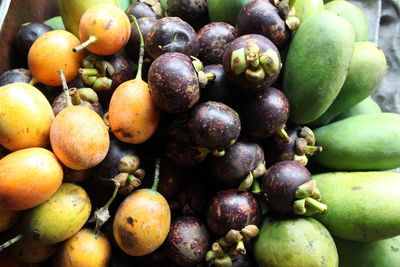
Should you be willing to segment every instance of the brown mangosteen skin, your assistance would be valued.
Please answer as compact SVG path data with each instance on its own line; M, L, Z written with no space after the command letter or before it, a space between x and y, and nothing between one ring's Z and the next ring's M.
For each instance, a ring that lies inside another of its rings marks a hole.
M182 216L173 220L171 224L170 231L164 244L163 245L163 249L169 259L179 266L195 266L203 261L210 244L209 232L205 224L195 217L187 216Z
M32 75L30 71L26 69L22 68L18 68L20 69L15 69L9 70L0 75L0 87L5 85L17 82L28 83L32 79Z
M139 34L136 27L134 23L131 23L131 32L130 37L125 48L125 50L130 60L131 60L136 63L138 62L139 57L140 43L140 39ZM154 17L144 17L137 20L140 30L144 38L147 36L151 28L157 21L158 20ZM143 3L139 2L135 4L137 4L141 3L142 5Z
M189 57L181 53L171 52L162 55L155 60L153 62L150 68L148 78L148 83L152 97L157 106L162 110L169 113L181 113L188 110L198 102L200 96L198 76Z
M153 18L157 18L157 16L150 6L142 2L137 2L130 5L125 12L130 19L132 15L133 16L136 17L137 20L141 18L146 18L144 17Z
M117 54L116 55L108 56L105 57L104 60L109 62L113 67L114 69L114 73L109 77L113 80L112 84L111 89L113 92L119 85L128 80L133 79L133 73L131 69L130 65L128 61L123 55Z
M199 104L190 111L186 127L187 128L192 140L201 146L211 149L225 149L238 139L241 129L241 124L239 116L237 112L228 106L222 103L213 101L207 101Z
M204 161L204 158L198 150L194 148L186 141L175 138L171 138L166 141L164 146L165 156L169 159L176 165L180 167L185 168L192 167L198 165Z
M236 26L238 30L239 36L247 34L259 34L264 36L271 40L276 46L281 48L285 46L289 40L290 36L290 30L286 26L285 21L280 17L278 9L272 4L268 1L262 0L256 0L250 2L242 8L238 15L237 20Z
M267 204L274 211L285 214L293 214L293 206L295 199L295 194L299 186L311 180L311 175L307 168L306 168L297 162L289 160L291 161L281 161L276 163L268 169L262 180L262 194L267 196Z
M280 73L281 67L277 73L271 76L266 74L264 79L260 81L256 82L252 82L247 80L244 72L238 75L234 74L231 69L231 61L232 53L237 50L242 48L246 48L249 43L253 42L259 46L260 50L260 54L265 53L268 49L272 49L277 53L280 60L280 55L278 50L276 46L267 38L261 35L257 34L248 34L240 37L228 44L224 52L223 59L223 64L225 72L229 81L236 87L240 89L245 92L255 92L267 88L273 84L277 79Z
M239 93L237 89L230 84L226 77L225 72L222 65L218 64L219 65L209 65L204 67L203 71L206 73L215 73L215 79L208 81L207 85L201 91L200 102L214 101L223 103L232 107L238 102Z
M241 105L240 110L240 114L242 121L243 129L246 134L255 138L262 139L268 138L278 132L278 130L284 126L289 116L289 102L285 95L278 89L271 87L257 93L254 95L250 95Z
M251 224L258 225L261 217L261 213L259 205L256 199L248 192L240 192L236 189L227 190L218 192L212 199L207 210L207 224L210 230L219 237L225 236L230 229L240 230L244 227Z
M210 157L209 160L211 172L214 178L219 181L226 186L228 186L231 188L238 187L240 184L246 177L252 171L260 164L264 162L264 152L260 145L256 143L249 142L243 141L239 141L234 144L226 149L224 157Z
M148 54L154 59L167 52L177 52L182 53L188 56L197 56L199 52L199 42L198 37L195 31L188 23L177 17L165 17L158 20L153 26L147 35L145 41Z
M167 10L168 16L175 17L179 17L183 20L187 22L191 25L196 29L197 29L204 25L208 23L209 20L208 17L207 0L167 0Z
M182 189L184 181L184 174L182 169L174 165L170 160L166 159L162 159L160 165L160 179L158 187L158 192L163 195L167 199L171 199Z
M228 43L232 41L238 37L238 33L235 27L227 23L223 22L213 22L202 27L198 32L200 46L199 59L206 65L217 64L221 64L224 52L225 49Z

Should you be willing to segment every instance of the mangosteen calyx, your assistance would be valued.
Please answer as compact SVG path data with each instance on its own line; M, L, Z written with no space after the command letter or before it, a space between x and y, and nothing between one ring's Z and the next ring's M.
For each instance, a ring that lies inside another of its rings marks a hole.
M320 202L321 198L320 192L316 186L316 180L311 180L299 186L295 194L295 198L297 199L294 203L293 207L294 213L299 215L310 216L317 214L322 214L326 212L328 207L327 205Z
M296 0L274 0L274 4L277 9L278 7L278 10L280 14L285 20L286 24L290 30L295 30L299 27L300 23L300 21L296 16L296 12L294 7L293 6Z
M200 88L205 88L208 82L208 81L212 81L215 80L216 76L215 73L209 72L210 73L206 73L202 70L204 70L204 66L202 62L197 58L193 56L190 56L193 66L196 71L198 76L199 84Z

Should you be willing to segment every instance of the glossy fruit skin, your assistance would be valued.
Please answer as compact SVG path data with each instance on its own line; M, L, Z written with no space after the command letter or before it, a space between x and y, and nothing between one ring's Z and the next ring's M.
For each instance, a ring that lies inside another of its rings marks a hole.
M125 11L129 18L131 17L129 16L135 16L137 20L141 19L142 18L152 18L157 19L157 15L155 13L151 8L151 7L146 4L142 2L136 2L129 6L127 10Z
M171 216L168 203L162 195L150 189L140 189L130 194L120 205L114 217L113 228L113 232L115 240L120 248L126 253L132 256L144 256L154 251L161 246L167 237L170 228Z
M210 230L215 234L220 237L224 236L230 229L240 230L244 227L251 224L257 225L260 221L261 217L261 211L257 200L248 192L239 192L235 189L229 189L231 190L219 191L211 200L207 209L207 224Z
M45 33L53 30L52 28L43 23L39 22L33 22L28 24L21 27L18 31L15 37L15 43L18 54L23 60L26 60L30 48L36 39L40 37L41 35Z
M316 181L322 196L322 202L328 205L328 211L323 215L318 215L313 217L325 225L332 235L348 240L365 242L388 238L396 236L400 234L400 217L399 208L396 203L398 203L400 197L398 193L400 186L400 174L391 172L333 172L314 175L312 178Z
M341 113L332 120L332 122L338 121L344 119L355 116L365 114L381 113L382 111L380 107L377 102L370 97L367 97L367 98L355 105L345 111Z
M49 86L61 86L61 82L58 70L63 70L67 83L70 82L78 76L78 71L82 61L84 54L83 52L73 52L72 49L80 44L79 39L69 32L61 30L55 30L46 33L39 37L32 45L28 54L28 65L33 77L37 79L39 82Z
M284 128L285 124L289 117L289 111L290 107L288 99L283 92L275 88L271 87L258 92L254 95L250 95L247 99L243 101L240 107L240 113L243 124L243 131L254 138L263 139L267 138L277 133L279 129Z
M229 81L234 85L244 92L254 92L262 90L267 88L273 84L277 79L280 72L281 66L275 75L270 76L266 74L264 79L260 81L256 82L252 82L248 81L244 73L238 75L234 74L231 68L231 61L232 53L237 50L242 48L246 48L249 43L254 43L259 46L260 50L260 54L264 53L269 49L271 49L278 54L279 59L280 61L280 55L277 47L267 38L261 35L257 34L249 34L241 36L228 44L225 49L222 63L224 67L225 72Z
M198 29L203 25L205 25L208 21L208 17L207 0L167 0L166 11L170 17L179 17L191 25L196 29Z
M153 61L148 74L148 83L153 100L160 109L169 113L181 113L188 110L198 102L200 95L199 83L196 71L195 70L189 57L181 53L172 52L163 54Z
M158 127L160 118L159 111L151 94L147 84L144 81L135 79L124 82L116 89L111 98L109 109L109 118L111 130L118 139L123 142L135 144L140 144L145 142L154 134Z
M202 262L209 247L210 243L210 239L208 230L205 224L197 218L189 216L182 216L175 219L171 224L171 228L167 238L163 245L163 249L171 260L176 264L180 266L194 266Z
M182 53L188 56L197 56L199 52L199 42L198 37L195 31L188 23L177 17L166 17L157 21L153 26L146 37L145 41L148 54L154 59L167 52L175 52Z
M23 232L26 237L29 237L39 241L45 244L53 244L61 242L69 238L81 229L88 219L91 212L91 203L89 197L83 188L75 184L67 183L63 183L57 191L50 199L38 206L25 212L23 218Z
M299 186L311 180L311 174L306 168L299 163L289 160L281 161L276 163L268 169L262 180L262 189L266 202L270 208L274 211L285 214L293 214L293 205L296 199L295 194Z
M255 0L257 1L252 1L245 5L240 11L237 18L236 23L236 28L237 26L239 36L247 34L258 34L262 35L266 37L270 40L278 47L284 47L289 40L290 36L290 32L286 25L285 20L281 18L279 11L273 4L268 1L262 0Z
M206 25L201 28L198 32L199 41L200 45L199 58L205 65L216 64L221 64L223 56L224 50L228 43L232 41L238 37L238 33L236 28L231 25L227 23L221 22L215 22Z
M5 85L17 82L24 83L29 83L29 82L32 78L31 72L29 70L22 68L18 68L20 69L15 69L9 70L0 75L0 87Z
M123 11L114 5L106 4L100 4L92 7L83 14L79 24L79 37L82 42L87 41L93 35L97 40L86 48L91 52L98 55L113 55L125 46L129 39L131 29L131 25L128 17Z
M97 165L105 158L109 148L109 135L108 130L101 117L88 107L80 106L70 106L61 111L54 120L50 132L50 142L53 150L59 160L68 167L75 170L81 170L88 169Z
M49 142L49 133L52 122L54 118L54 114L49 102L43 94L37 88L25 83L14 83L0 87L0 144L9 150L13 151L31 147L45 147Z
M333 12L324 10L318 13L308 19L301 24L291 42L288 50L283 77L283 85L282 89L289 100L291 109L290 119L293 123L300 124L305 124L313 121L319 117L327 110L339 93L345 81L351 61L355 40L354 31L350 23Z
M186 126L191 137L191 139L199 145L211 149L223 149L229 146L238 139L241 129L241 122L238 113L228 106L222 103L212 101L208 101L199 104L190 111L188 120Z
M19 217L19 213L18 212L9 210L4 208L5 207L0 206L0 233L5 231L11 228L17 221Z
M246 177L252 171L260 164L264 163L264 152L262 148L256 143L249 142L243 141L237 141L231 146L226 149L224 157L210 157L209 162L212 174L216 180L222 183L230 188L238 187L240 184Z
M11 247L11 249L16 258L18 258L21 262L30 263L39 263L43 262L51 257L54 253L56 249L56 245L44 244L30 238L24 238L18 242Z
M312 218L278 218L266 217L263 222L260 228L260 232L255 241L253 253L259 267L290 267L294 266L301 267L316 266L337 267L339 263L338 256L333 238L326 228L320 223Z
M96 235L93 230L87 228L83 228L62 244L54 258L53 262L55 267L71 267L75 266L98 267L105 267L109 266L111 255L111 247L110 243L104 234L100 232Z
M63 180L63 174L62 167L53 153L43 148L26 148L9 154L0 160L0 205L9 210L25 210L36 206L46 201L57 191Z
M312 157L319 164L330 169L341 170L386 170L396 168L400 166L400 149L397 143L400 139L400 115L395 113L377 113L373 114L365 114L348 118L313 130L316 138L317 145L323 147L323 152Z

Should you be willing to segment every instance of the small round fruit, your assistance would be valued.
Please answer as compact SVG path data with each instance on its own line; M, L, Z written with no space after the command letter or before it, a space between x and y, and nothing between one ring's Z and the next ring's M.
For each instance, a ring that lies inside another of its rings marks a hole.
M0 160L0 205L9 210L25 210L36 206L42 203L48 199L54 194L61 184L63 177L63 171L61 166L53 153L43 148L27 148L9 154Z
M49 142L49 134L51 125L54 118L54 114L50 104L44 95L37 88L25 83L13 83L0 88L0 144L9 150L13 151L31 147L45 147Z

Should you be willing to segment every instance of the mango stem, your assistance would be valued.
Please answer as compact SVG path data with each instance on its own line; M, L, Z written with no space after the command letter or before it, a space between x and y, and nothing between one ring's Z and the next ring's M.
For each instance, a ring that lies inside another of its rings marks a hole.
M145 49L145 44L143 36L139 26L137 20L135 16L131 16L131 18L133 21L138 32L140 40L140 44L139 57L137 73L135 79L140 80L142 79L142 71L143 61Z
M65 93L66 103L67 103L67 107L72 106L73 106L72 100L70 95L69 93L69 89L66 80L63 70L58 70L62 84L64 93Z
M0 246L0 252L7 248L8 247L16 243L21 240L24 236L21 232L20 234L19 234L13 238L7 241L1 245Z
M160 158L157 158L156 161L155 168L154 181L152 186L151 189L152 190L156 192L157 192L157 190L159 182L160 165Z
M74 53L75 52L78 52L84 49L91 44L95 42L96 42L97 38L94 36L90 36L88 40L82 43L76 47L72 49Z

